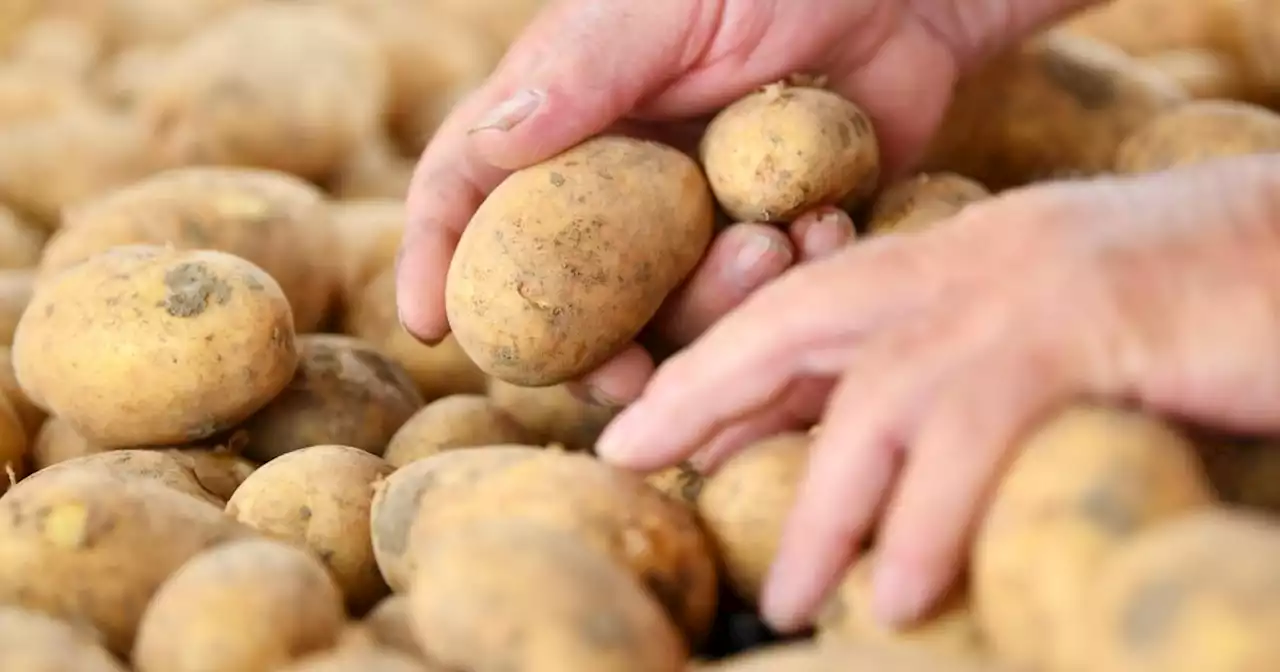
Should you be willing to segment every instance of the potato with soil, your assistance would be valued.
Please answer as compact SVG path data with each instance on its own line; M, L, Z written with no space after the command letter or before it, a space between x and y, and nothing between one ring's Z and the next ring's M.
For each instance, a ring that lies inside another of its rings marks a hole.
M0 501L0 601L47 613L70 622L90 624L99 630L113 653L128 654L144 609L161 583L184 562L202 550L228 540L253 535L252 531L223 515L221 509L163 485L142 479L122 479L97 470L64 469L32 476L16 485Z
M450 669L483 670L517 669L528 672L677 672L683 669L688 650L679 633L655 600L627 570L565 531L514 521L492 521L484 525L454 527L420 549L409 602L414 629L429 658Z
M381 121L386 101L386 81L383 58L373 40L334 8L322 5L289 3L252 3L211 23L171 52L164 67L141 93L136 106L149 126L162 155L176 164L235 165L275 169L312 179L322 179L331 175Z
M0 392L10 402L20 419L26 435L34 440L40 430L46 421L47 414L30 400L22 390L18 383L13 367L11 348L7 346L0 346ZM34 442L31 450L34 456Z
M259 266L276 280L288 297L299 333L311 332L319 325L332 300L337 279L325 265L330 256L319 252L332 248L332 227L323 192L296 177L278 172L246 168L190 167L164 171L115 190L67 211L64 227L46 245L40 266L41 280L115 246L138 244L171 246L180 249L211 249L239 256Z
M598 437L620 409L591 403L573 394L566 385L546 387L526 387L515 385L496 379L489 379L487 386L488 396L499 409L516 419L518 423L534 432L540 443L562 445L571 450L584 451L592 449Z
M413 632L413 625L410 619L408 597L403 594L395 594L384 597L361 621L364 630L376 645L401 652L417 660L425 659L425 655Z
M454 492L460 488L469 489L476 483L514 465L538 456L542 449L530 446L508 445L481 447L446 452L414 462L395 471L376 487L371 509L370 523L374 554L380 571L389 586L397 592L407 592L416 562L410 551L411 532L423 508L423 500L428 494L435 498L440 491Z
M308 549L322 560L340 587L350 611L359 614L370 608L388 592L373 556L370 531L370 510L376 484L392 472L392 468L382 459L357 448L333 445L318 445L283 455L265 464L248 477L226 504L226 514L262 533Z
M727 582L738 596L749 603L755 603L777 552L786 519L794 501L808 462L810 437L803 433L786 433L758 441L736 454L705 479L697 500L697 510L708 532L714 541L726 573Z
M148 246L128 246L111 249L41 284L18 326L12 352L18 382L33 402L65 420L90 442L107 448L174 445L206 438L236 425L263 407L285 388L299 363L290 308L280 287L265 271L238 257L214 251L186 251Z
M650 474L645 478L646 483L663 494L687 506L695 507L699 496L706 480L705 476L698 471L688 463L681 463Z
M857 106L833 92L806 86L790 86L779 82L747 96L723 109L710 123L701 142L700 157L710 185L722 209L737 221L789 221L819 206L855 207L876 188L880 172L880 157L875 131L868 116Z
M925 172L955 172L975 180L994 191L1057 178L1094 175L1110 171L1118 146L1134 131L1160 113L1186 100L1186 95L1175 82L1109 46L1063 33L1048 33L997 56L963 80L923 163Z
M341 594L321 562L306 551L285 543L266 539L247 539L231 542L196 555L175 571L156 593L140 623L132 657L136 672L269 672L307 654L329 648L337 642L345 621Z
M669 294L692 272L712 238L715 210L706 181L694 160L663 144L616 136L602 136L587 141L537 165L512 173L487 197L462 234L446 279L446 312L455 338L484 373L517 385L547 386L571 380L596 368L628 344L652 318Z
M1243 102L1206 100L1190 102L1156 117L1129 136L1119 148L1115 162L1116 172L1132 174L1156 172L1205 162L1220 158L1280 152L1280 114L1263 107Z
M12 346L18 325L33 297L36 279L36 273L29 269L13 269L11 270L0 270L0 344Z
M464 351L452 334L435 346L423 344L408 333L400 324L396 307L395 268L386 268L368 282L348 310L344 320L344 332L364 339L403 366L413 379L427 402L454 394L479 393L485 391L486 377Z
M398 468L415 461L452 449L491 445L534 443L535 435L493 404L485 395L453 395L431 402L416 413L393 435L383 456L391 466Z
M336 334L310 334L298 337L299 363L293 379L277 397L239 427L244 437L243 455L258 462L267 462L282 455L316 445L333 444L354 447L380 456L395 433L424 403L404 369L361 339Z
M996 655L1012 664L1050 671L1080 669L1081 626L1093 617L1083 598L1100 575L1102 565L1130 540L1152 525L1211 505L1215 497L1189 440L1167 424L1132 410L1083 405L1065 409L1039 426L1022 441L1017 455L994 494L993 501L977 533L971 563L970 588L975 614Z
M923 173L890 185L875 200L867 227L872 233L903 232L920 230L954 216L968 205L988 198L990 194L982 185L965 177L951 173Z
M547 450L539 455L486 476L463 491L459 487L427 493L420 498L418 516L411 529L410 554L418 561L417 554L435 545L451 529L497 520L550 527L568 533L584 544L614 559L645 585L692 642L700 642L710 630L717 603L717 578L712 548L691 511L649 487L639 475L612 467L586 455Z
M126 672L126 668L109 654L95 639L93 634L41 613L12 606L0 606L0 669L22 672Z

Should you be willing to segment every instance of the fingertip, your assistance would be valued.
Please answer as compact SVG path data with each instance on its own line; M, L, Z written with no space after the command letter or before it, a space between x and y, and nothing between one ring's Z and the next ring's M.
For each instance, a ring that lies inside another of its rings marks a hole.
M594 371L583 377L581 384L584 391L593 402L603 406L614 407L624 407L639 397L655 368L652 357L642 347L633 343Z
M890 553L883 553L873 571L872 596L872 614L885 628L897 629L910 625L923 617L936 597L935 582L906 566Z
M405 235L396 269L396 305L399 322L410 335L428 345L438 344L450 331L445 309L445 288L448 265L457 244L457 238L445 230L432 229Z
M856 232L853 220L844 210L834 207L823 207L805 214L795 220L788 228L790 239L804 261L825 257L837 251L856 238Z

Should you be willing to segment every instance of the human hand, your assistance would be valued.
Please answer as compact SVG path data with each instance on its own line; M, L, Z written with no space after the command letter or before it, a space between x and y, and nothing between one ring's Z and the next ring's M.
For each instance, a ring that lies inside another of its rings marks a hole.
M1280 155L1221 161L1155 175L1040 185L979 202L932 228L876 237L793 271L748 298L689 347L660 366L643 395L607 428L596 449L603 458L639 469L658 468L695 455L713 465L753 438L821 420L804 479L761 600L766 619L784 632L804 625L874 525L878 561L873 604L883 620L898 625L921 616L954 580L987 495L1028 425L1078 396L1131 399L1157 411L1232 430L1264 433L1280 426Z

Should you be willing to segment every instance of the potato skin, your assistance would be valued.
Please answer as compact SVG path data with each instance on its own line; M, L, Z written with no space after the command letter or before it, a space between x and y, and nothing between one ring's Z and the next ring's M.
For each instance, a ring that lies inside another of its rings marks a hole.
M106 447L174 445L209 437L244 420L274 398L292 378L298 362L291 311L280 286L264 271L245 260L212 250L185 251L146 246L125 246L110 250L58 275L37 290L15 333L13 355L18 382L31 400L65 420L90 442Z
M393 472L392 468L380 458L354 447L323 445L305 448L279 457L257 469L235 492L225 506L227 515L264 534L309 549L322 560L337 582L351 612L361 614L389 592L374 561L369 525L371 504L375 484Z
M209 504L221 508L227 501L208 491L197 479L193 470L179 458L167 451L127 449L102 452L73 458L46 468L42 473L51 473L55 470L93 470L105 473L128 482L137 479L143 479L160 484Z
M538 443L562 445L571 450L587 451L593 448L598 437L620 409L592 403L575 396L565 384L548 387L524 387L507 383L498 379L488 379L487 394L496 407L512 417L520 424L535 433Z
M327 648L336 643L345 621L340 592L320 561L305 551L282 542L265 539L248 539L228 543L201 553L183 564L158 590L141 620L132 658L136 672L268 672L303 655Z
M141 479L121 479L96 470L63 469L33 475L19 483L0 499L0 601L36 610L73 622L85 622L100 630L108 647L117 654L128 654L144 609L161 583L186 560L206 548L254 533L222 515L221 509L160 484ZM139 561L139 549L146 549L146 561Z
M1280 114L1263 107L1243 102L1206 100L1190 102L1157 116L1130 135L1119 148L1115 161L1116 172L1132 174L1156 172L1227 157L1280 152Z
M685 644L658 604L627 571L572 536L553 529L509 521L454 528L421 550L409 600L414 629L429 658L450 669L486 670L517 669L528 672L679 672L687 657Z
M983 186L968 178L952 173L923 173L890 185L875 200L867 226L868 230L875 234L894 232L918 231L958 214L966 205L986 199L991 195Z
M712 238L715 211L705 178L694 161L677 150L657 143L615 136L602 136L587 141L537 165L513 173L488 196L463 233L446 277L446 312L457 342L485 374L522 386L547 386L573 379L599 366L639 333L669 295L693 270Z
M856 105L833 92L817 88L775 84L748 95L723 109L710 123L701 142L700 155L710 185L722 209L737 221L789 221L818 206L854 206L874 190L880 174L879 149L870 118Z
M650 474L645 479L647 484L667 496L687 506L695 507L706 479L703 474L687 463L681 463Z
M531 431L523 427L483 395L453 395L435 401L422 408L405 422L388 443L384 457L389 464L398 468L417 460L451 449L490 445L533 443L535 436Z
M1091 618L1084 597L1099 575L1102 564L1130 539L1149 526L1212 504L1212 490L1188 440L1167 424L1132 410L1083 405L1066 408L1026 436L997 490L976 538L971 561L971 594L976 615L997 656L1013 665L1053 671L1079 669L1081 626Z
M1280 527L1271 518L1215 507L1163 523L1139 535L1108 562L1092 592L1087 645L1089 670L1100 672L1199 672L1205 670L1232 672L1280 669L1280 595Z
M41 613L7 605L0 607L0 669L27 672L126 672L126 668L117 661L87 633L81 631L69 624Z

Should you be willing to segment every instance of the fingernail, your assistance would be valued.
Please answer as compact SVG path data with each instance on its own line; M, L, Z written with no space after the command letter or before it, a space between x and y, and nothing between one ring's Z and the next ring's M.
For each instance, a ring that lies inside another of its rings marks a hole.
M589 404L609 408L615 408L623 406L624 404L603 390L595 386L582 383L573 382L566 385L569 392L580 401Z
M843 246L850 236L850 227L846 226L842 214L833 210L828 210L820 214L815 219L805 230L802 243L805 258L812 259L825 256Z
M926 585L898 567L891 564L879 566L873 578L872 609L876 618L883 626L896 629L917 619L927 607L929 597Z
M609 461L625 463L639 452L639 447L643 446L643 437L641 433L644 428L639 422L635 413L624 411L616 417L605 429L597 441L596 452L598 456Z
M503 102L494 107L469 129L471 133L487 130L509 131L532 115L542 103L545 98L545 93L535 89L525 89L517 92Z
M786 268L792 262L792 253L787 247L779 243L769 236L757 233L745 240L734 260L732 271L740 287L752 289L764 284Z

